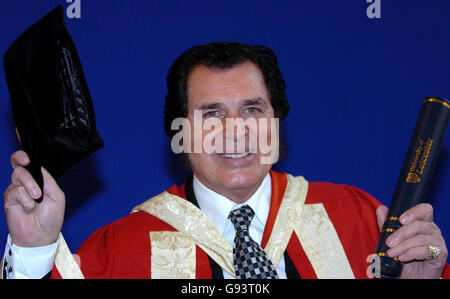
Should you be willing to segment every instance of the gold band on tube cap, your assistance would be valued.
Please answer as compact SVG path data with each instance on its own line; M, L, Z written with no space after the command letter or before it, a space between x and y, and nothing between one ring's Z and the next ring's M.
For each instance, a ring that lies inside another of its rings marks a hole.
M379 252L375 254L379 256L381 257L388 256L387 254L382 252ZM393 259L397 261L399 261L398 257L394 257Z
M442 100L433 98L428 98L423 101L425 102L434 102L439 103L443 105L449 109L450 109L450 105L446 102Z
M396 229L388 228L384 229L380 232L384 233L382 232L388 232L392 233L396 231Z
M398 221L401 219L398 217L390 217L386 220L391 220Z

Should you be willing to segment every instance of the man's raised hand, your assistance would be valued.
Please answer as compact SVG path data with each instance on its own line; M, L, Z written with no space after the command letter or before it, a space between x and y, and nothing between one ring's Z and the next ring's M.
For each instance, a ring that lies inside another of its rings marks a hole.
M48 245L54 243L57 239L61 230L64 218L65 202L65 196L63 192L59 187L53 177L43 168L41 168L44 181L44 187L42 191L40 189L32 176L25 168L30 162L28 155L23 151L18 151L11 155L11 165L13 169L11 179L11 183L4 194L4 204L8 228L12 239L12 243L18 246L25 247L36 247ZM43 199L41 203L37 203L35 200L40 198L43 191Z

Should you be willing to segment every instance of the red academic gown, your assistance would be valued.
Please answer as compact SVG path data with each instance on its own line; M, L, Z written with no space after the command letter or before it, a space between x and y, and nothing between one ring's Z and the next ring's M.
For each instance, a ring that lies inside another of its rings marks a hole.
M151 243L149 237L149 232L156 231L177 231L173 227L148 213L139 211L106 225L95 232L82 244L77 253L80 257L81 263L81 270L86 278L151 278ZM379 233L375 211L380 203L370 195L363 191L351 186L320 182L309 182L305 205L322 203L335 229L347 257L355 278L367 278L367 269L369 265L367 257L375 251ZM270 210L262 241L262 248L266 245L272 230L283 197L287 182L287 174L271 171L272 193ZM286 250L296 269L302 278L318 278L297 236L293 233L288 243ZM195 277L199 279L205 279L213 277L207 253L196 245ZM185 185L180 186L173 186L166 191L170 193L186 199ZM51 278L61 278L56 267L52 271ZM450 277L448 264L442 276Z

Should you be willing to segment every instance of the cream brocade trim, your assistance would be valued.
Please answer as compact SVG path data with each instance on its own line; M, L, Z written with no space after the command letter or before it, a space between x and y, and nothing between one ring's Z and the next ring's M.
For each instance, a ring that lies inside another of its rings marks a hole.
M315 271L318 278L354 278L354 275L338 236L332 223L323 205L324 204L304 204L308 190L308 182L302 177L294 177L288 174L287 176L288 182L282 203L280 207L272 233L264 250L268 255L273 263L277 265L284 253L293 231L295 232L307 256Z
M57 268L60 274L63 279L84 279L84 277L69 248L62 234L60 234L55 261L55 265Z
M224 269L229 273L234 276L233 255L233 249L231 245L215 227L206 215L198 208L188 201L180 197L171 194L165 191L159 195L134 208L132 212L142 211L146 212L162 220L170 225L189 238L200 247ZM152 266L154 262L152 259Z
M150 231L151 249L151 277L155 279L195 279L196 273L196 246L192 239L180 232L166 231Z
M276 218L272 232L264 250L271 260L274 265L278 265L285 251L294 229L294 224L299 221L302 214L302 210L306 198L308 187L308 182L302 177L294 177L288 174L287 177L288 181L284 196Z
M302 217L296 223L295 231L309 260L313 267L318 278L355 278L352 270L336 231L322 203L320 203L318 204L309 204L304 206Z

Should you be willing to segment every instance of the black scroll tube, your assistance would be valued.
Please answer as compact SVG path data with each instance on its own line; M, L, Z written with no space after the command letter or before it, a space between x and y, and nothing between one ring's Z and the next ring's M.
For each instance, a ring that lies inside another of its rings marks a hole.
M399 277L402 269L402 263L396 258L391 258L387 256L386 252L389 248L386 244L386 239L403 225L399 222L399 217L407 210L418 204L425 202L426 195L430 184L449 120L450 112L450 105L449 101L441 97L426 97L423 102L401 171L393 195L386 220L383 226L375 253L379 257L375 257L372 261L372 272L376 273L378 266L379 273L382 278L393 279Z

